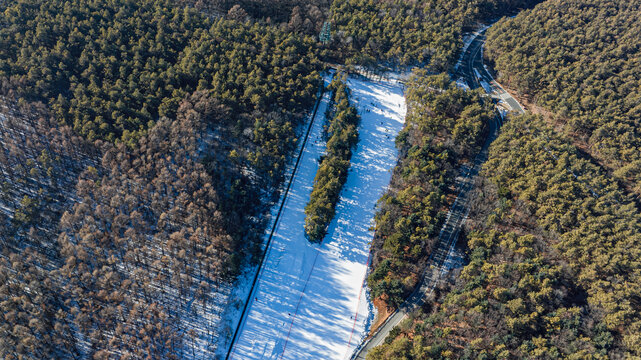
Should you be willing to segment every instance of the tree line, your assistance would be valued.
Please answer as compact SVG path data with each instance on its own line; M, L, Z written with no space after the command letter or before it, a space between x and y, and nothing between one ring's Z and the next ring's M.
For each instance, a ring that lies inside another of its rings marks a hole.
M358 129L360 118L355 107L350 104L350 92L346 83L348 75L339 73L334 78L327 88L331 93L331 103L326 114L327 123L324 127L323 136L326 140L325 154L320 158L320 164L315 177L310 199L305 208L305 233L310 242L321 242L326 234L328 226L334 217L337 204L340 198L340 192L347 179L352 153L358 142Z

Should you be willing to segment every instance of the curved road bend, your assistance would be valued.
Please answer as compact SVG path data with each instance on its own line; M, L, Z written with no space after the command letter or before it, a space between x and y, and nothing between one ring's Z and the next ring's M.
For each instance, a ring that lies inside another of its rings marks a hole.
M496 137L501 120L490 122L489 133L481 150L474 160L471 167L462 167L460 177L456 180L460 192L448 213L446 220L439 235L437 244L428 261L428 265L417 288L410 296L355 352L351 359L365 359L368 351L382 343L391 330L395 327L413 311L423 304L426 298L430 295L442 276L447 270L446 261L454 249L459 233L468 214L470 205L470 191L473 186L474 178L487 158L489 146ZM483 63L482 50L485 40L484 31L477 34L463 55L462 65L457 75L463 77L472 89L483 86L490 96L501 99L514 111L518 113L524 113L523 107L496 82L485 68Z

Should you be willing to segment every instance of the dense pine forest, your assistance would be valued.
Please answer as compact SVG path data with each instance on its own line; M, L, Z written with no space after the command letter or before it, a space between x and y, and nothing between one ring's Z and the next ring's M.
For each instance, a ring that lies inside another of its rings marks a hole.
M632 358L640 356L639 319L639 215L637 167L638 83L638 6L629 2L576 0L568 2L547 1L512 18L503 19L489 30L486 55L495 66L501 82L516 93L537 114L509 118L493 145L482 175L477 180L474 204L464 234L468 264L439 287L431 300L393 331L384 344L368 354L368 359L535 358L579 358L583 359Z
M267 1L257 0L173 0L181 5L191 5L196 9L212 16L221 16L240 21L258 21L278 27L286 31L311 35L318 35L327 19L329 9L331 4L331 0L271 0Z
M502 20L488 31L487 56L493 61L502 81L537 105L550 112L549 120L562 131L572 137L577 145L597 162L609 169L611 174L637 195L641 195L641 104L641 73L639 69L641 65L641 25L638 20L641 15L641 3L622 0L593 1L585 0L548 1L530 11L525 11L513 19Z
M509 188L520 198L533 201L541 226L560 235L558 248L578 275L577 283L586 290L588 303L602 313L604 326L615 333L617 342L632 355L640 356L638 275L639 231L637 227L639 207L639 112L640 60L638 19L641 11L638 3L622 1L587 1L547 2L510 20L502 21L488 33L488 55L495 63L501 79L533 104L533 109L544 114L544 120L536 123L539 130L551 126L577 149L558 159L578 173L583 185L562 185L574 181L560 179L569 175L533 172L540 164L524 161L521 167L507 172L498 183ZM507 183L528 168L530 178L538 176L554 179L548 191L540 186L533 187L531 181Z
M623 188L611 180L605 170L583 158L567 137L559 135L539 117L528 115L511 119L493 144L483 177L478 180L477 198L466 233L469 261L451 287L443 287L439 296L401 325L387 343L368 356L372 359L397 358L419 359L436 358L464 358L481 355L487 358L622 358L639 355L637 287L639 271L638 225L641 214Z
M536 4L539 0L497 0L463 1L435 0L415 1L334 0L331 7L332 23L336 30L332 39L335 48L333 57L351 63L375 67L380 61L392 67L404 65L424 64L437 71L447 71L454 63L462 45L461 40L463 31L471 29L481 21L486 21L500 15Z
M469 1L436 0L420 1L336 0L314 0L310 1L292 0L179 0L179 4L190 4L206 13L244 21L252 20L276 26L284 31L319 36L327 24L331 30L330 37L322 48L327 60L378 68L381 62L390 67L421 64L428 65L440 71L447 70L453 63L460 49L462 33L476 26L479 21L487 21L518 9L531 7L541 0L491 0Z
M282 179L284 166L295 148L300 127L316 98L321 70L314 39L256 23L209 17L192 8L175 6L171 1L23 1L0 4L0 81L2 100L0 160L2 173L2 280L0 297L3 310L1 358L177 358L210 356L216 347L224 298L240 269L258 254L264 222L262 218Z
M301 111L310 107L315 93L318 65L310 39L297 37L266 27L254 26L233 21L211 20L188 8L171 7L169 1L118 2L102 1L21 1L4 10L1 34L0 73L3 87L27 99L43 101L50 106L57 119L88 139L120 140L132 146L137 138L152 126L159 116L174 117L180 101L188 94L197 90L208 90L232 110L233 118L227 119L240 132L246 128L256 126L252 112L264 114ZM268 146L269 138L257 141L258 146ZM272 147L266 151L279 151Z

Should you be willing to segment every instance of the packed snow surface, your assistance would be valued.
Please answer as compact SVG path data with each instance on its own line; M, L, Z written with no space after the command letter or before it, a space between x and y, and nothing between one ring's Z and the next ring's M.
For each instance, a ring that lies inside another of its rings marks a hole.
M406 110L402 87L397 81L373 81L361 77L348 79L351 97L361 116L358 147L353 154L351 168L338 205L335 217L322 244L310 244L304 235L304 208L309 199L319 159L326 148L321 136L325 112L328 106L328 93L322 100L309 138L260 274L230 358L238 360L259 359L343 359L349 357L364 335L372 317L364 287L370 244L374 234L371 230L377 201L386 189L397 157L394 141L403 124Z

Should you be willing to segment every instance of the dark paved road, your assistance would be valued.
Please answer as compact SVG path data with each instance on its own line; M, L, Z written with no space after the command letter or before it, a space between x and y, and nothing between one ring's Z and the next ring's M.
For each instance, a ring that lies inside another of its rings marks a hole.
M522 106L508 93L498 84L484 66L482 53L485 40L485 30L477 35L468 47L462 58L460 66L456 75L462 77L472 89L483 87L489 95L497 99L504 101L511 110L520 113L525 112Z

